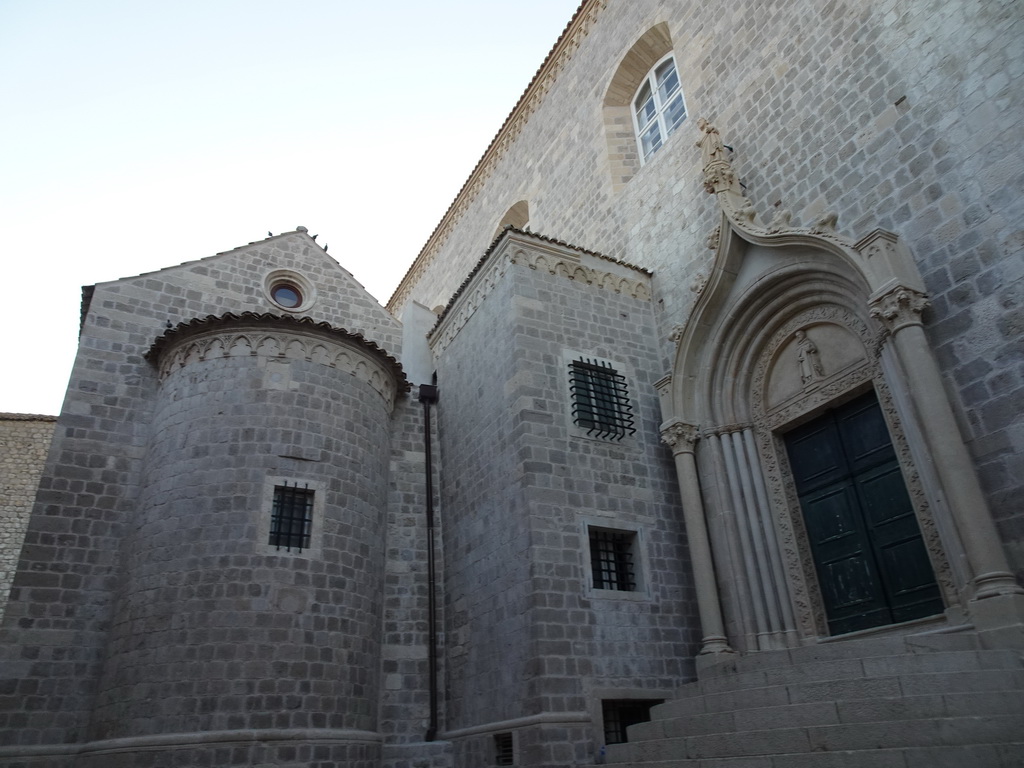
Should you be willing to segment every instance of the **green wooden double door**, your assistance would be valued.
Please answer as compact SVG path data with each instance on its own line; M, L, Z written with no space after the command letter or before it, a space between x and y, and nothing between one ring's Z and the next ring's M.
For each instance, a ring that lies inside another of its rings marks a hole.
M840 634L932 615L943 611L943 603L881 409L872 391L784 435L828 619L831 634Z

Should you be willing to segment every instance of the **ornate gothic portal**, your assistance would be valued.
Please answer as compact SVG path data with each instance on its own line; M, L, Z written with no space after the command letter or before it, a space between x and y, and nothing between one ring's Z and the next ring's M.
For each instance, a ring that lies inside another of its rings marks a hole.
M855 244L835 233L835 217L827 214L812 228L794 228L786 211L764 226L743 194L715 127L701 120L706 190L715 195L722 211L720 227L708 242L716 249L713 267L687 325L672 334L678 345L673 374L661 384L666 421L662 431L675 456L694 559L705 639L702 654L707 664L727 653L793 646L827 636L928 618L956 623L989 597L1016 599L1020 592L1010 575L921 326L920 313L927 304L914 261L893 234L878 230Z

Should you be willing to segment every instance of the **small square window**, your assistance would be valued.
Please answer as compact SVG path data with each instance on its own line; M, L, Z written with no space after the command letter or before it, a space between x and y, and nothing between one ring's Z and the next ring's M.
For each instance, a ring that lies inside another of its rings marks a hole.
M590 527L589 538L593 588L598 589L629 591L636 591L636 581L634 569L636 532L630 531L616 530Z
M604 361L580 357L569 364L569 379L572 398L572 413L574 424L587 431L587 435L618 440L635 433L634 420L625 378L611 364Z
M651 721L650 711L653 706L662 703L662 700L646 699L621 699L617 700L602 700L602 708L605 744L627 743L627 727L638 723Z
M268 545L288 551L301 551L310 547L313 517L314 490L286 485L274 486Z
M509 732L494 734L495 765L502 766L510 766L514 765L513 735Z

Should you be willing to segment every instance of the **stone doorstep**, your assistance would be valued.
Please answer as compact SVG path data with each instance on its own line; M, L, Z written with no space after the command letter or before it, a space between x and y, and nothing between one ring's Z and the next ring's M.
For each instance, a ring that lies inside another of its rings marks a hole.
M790 665L779 665L757 670L738 671L734 673L717 675L680 688L676 695L682 697L805 681L815 681L934 672L950 672L999 669L1014 670L1024 669L1020 656L1013 650L994 651L943 651L812 662Z
M732 757L759 757L788 754L955 746L1009 744L1019 741L1024 731L1024 715L996 715L988 716L814 726L663 739L654 741L629 743L628 758L634 761L653 761L677 759L702 759ZM624 751L615 751L616 756L628 757Z
M732 712L701 714L671 719L658 719L630 727L631 742L737 732L743 730L755 731L781 727L795 727L849 724L892 721L1024 713L1024 691L986 691L970 693L936 694L878 699L874 698L833 702L819 702L758 708Z
M912 695L1024 690L1024 669L985 669L954 672L916 673L827 680L800 680L772 685L712 693L684 695L654 708L652 712L656 719L661 720L698 715L804 703L828 703L840 701L873 698L898 698Z
M839 661L909 655L927 655L940 652L965 652L982 650L981 642L974 632L937 632L906 636L884 636L822 643L775 651L761 651L739 655L731 662L706 668L702 673L702 678L712 678L740 673L819 662Z
M662 761L632 761L617 759L629 755L629 744L613 745L608 747L609 764L619 765L623 768L1018 768L1024 764L1024 740L1001 744L903 748L780 754L771 756L711 758L699 759L673 758Z

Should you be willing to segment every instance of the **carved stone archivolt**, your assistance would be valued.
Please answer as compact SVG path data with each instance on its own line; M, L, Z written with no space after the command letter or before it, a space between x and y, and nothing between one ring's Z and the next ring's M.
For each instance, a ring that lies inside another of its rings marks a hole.
M231 315L219 318L212 317L181 325L161 337L147 353L147 358L157 364L161 382L178 371L200 363L231 358L251 357L279 360L300 360L334 369L352 376L373 388L392 407L398 393L408 390L408 384L397 362L360 337L332 328L326 324L249 313L248 317Z
M732 166L732 154L713 125L701 120L702 184L715 198L721 213L720 225L708 244L716 251L707 284L682 330L674 332L676 356L665 414L668 421L701 422L706 439L696 446L702 468L701 487L709 505L726 521L736 505L735 477L764 478L766 500L757 504L744 502L749 510L767 509L765 530L774 528L765 544L778 544L782 567L779 588L787 590L796 632L805 638L829 634L825 612L783 438L785 430L871 388L876 392L937 580L948 606L962 601L945 549L960 544L940 540L954 528L938 525L930 502L935 492L931 478L927 486L915 467L903 418L917 419L916 412L891 396L890 385L914 396L919 388L906 380L906 353L894 342L910 345L908 333L920 333L921 313L928 304L912 255L893 233L876 230L855 243L837 232L837 216L832 212L821 213L810 227L794 226L789 211L779 208L769 224L761 223ZM732 620L748 631L762 621L755 611L770 606L770 595L759 605L746 606L738 597L729 604ZM748 422L749 467L740 467L733 422ZM734 461L713 461L714 447L732 440ZM909 431L918 442L921 424L915 420ZM755 252L759 270L745 269ZM757 580L749 585L748 594L758 595ZM718 531L718 541L728 540L728 532ZM722 551L726 563L736 555Z

